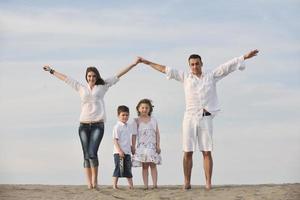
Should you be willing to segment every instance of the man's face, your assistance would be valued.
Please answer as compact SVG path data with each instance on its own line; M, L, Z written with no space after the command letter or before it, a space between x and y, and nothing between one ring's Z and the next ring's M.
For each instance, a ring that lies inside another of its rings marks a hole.
M201 68L202 70L202 65L203 65L200 59L198 58L191 58L189 61L190 71L191 69L192 74L197 75L201 75L202 72Z

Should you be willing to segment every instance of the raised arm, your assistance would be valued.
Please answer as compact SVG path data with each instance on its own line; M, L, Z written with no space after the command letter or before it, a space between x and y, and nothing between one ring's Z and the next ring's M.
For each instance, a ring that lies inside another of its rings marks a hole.
M245 63L244 61L253 57L256 56L259 51L256 49L247 53L242 56L234 58L223 64L219 66L212 71L213 76L216 81L218 81L220 80L229 74L238 69L240 70L244 70L245 68Z
M152 67L154 69L163 73L166 73L166 66L155 63L152 62L141 57L137 57L140 59L140 63L141 62Z
M256 56L259 51L256 49L254 50L253 50L247 53L243 56L244 58L244 60L249 59L255 56Z
M119 78L124 75L139 63L140 63L140 59L138 58L137 58L134 63L131 64L127 67L123 69L117 74L117 78Z
M50 65L45 65L43 68L44 70L50 72L50 74L52 74L59 79L63 81L65 81L67 78L67 76L59 72L58 72L52 68L51 69Z

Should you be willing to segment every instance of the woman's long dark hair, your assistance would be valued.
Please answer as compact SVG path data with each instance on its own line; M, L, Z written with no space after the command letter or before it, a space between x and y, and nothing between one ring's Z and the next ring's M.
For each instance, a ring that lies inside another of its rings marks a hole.
M96 67L91 66L86 69L86 73L85 77L87 82L88 82L87 78L87 74L90 72L94 72L96 75L96 81L95 85L104 85L105 83L105 82L101 77L99 72Z

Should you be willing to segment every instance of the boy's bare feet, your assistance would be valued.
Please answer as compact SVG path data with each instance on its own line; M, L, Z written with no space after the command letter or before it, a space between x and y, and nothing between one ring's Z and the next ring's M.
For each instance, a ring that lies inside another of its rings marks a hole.
M116 185L112 187L114 188L112 189L118 190L120 188Z

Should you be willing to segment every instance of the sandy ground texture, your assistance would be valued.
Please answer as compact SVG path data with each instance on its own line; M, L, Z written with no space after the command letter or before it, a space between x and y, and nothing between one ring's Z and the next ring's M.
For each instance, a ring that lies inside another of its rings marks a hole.
M77 186L33 185L0 185L0 200L34 200L38 199L43 200L99 200L97 199L106 200L114 200L127 199L138 200L142 199L155 200L175 200L179 199L190 200L194 199L209 200L300 200L300 183L294 184L285 184L275 185L271 184L265 185L234 185L214 186L213 190L207 191L201 186L195 186L190 190L186 191L182 189L182 186L161 186L157 189L153 189L145 190L140 186L135 187L135 189L131 190L121 186L119 190L113 190L111 186L101 186L97 189L90 190L85 186Z

